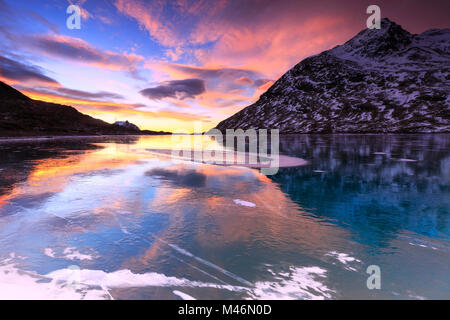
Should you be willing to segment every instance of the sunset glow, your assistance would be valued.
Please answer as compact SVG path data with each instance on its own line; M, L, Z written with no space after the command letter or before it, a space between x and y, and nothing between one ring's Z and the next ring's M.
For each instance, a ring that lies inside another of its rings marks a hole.
M290 68L304 58L341 44L365 27L367 1L261 1L222 0L218 1L189 0L167 1L118 0L114 1L83 0L77 1L22 1L0 0L0 17L3 22L0 31L1 48L0 55L0 80L12 85L32 98L76 107L79 111L109 122L129 120L143 129L171 131L182 130L193 132L193 120L202 121L204 130L214 127L217 123L252 103ZM378 1L383 13L412 32L422 32L427 29L445 27L448 19L449 1L430 1ZM82 7L81 30L66 28L66 8L71 2Z

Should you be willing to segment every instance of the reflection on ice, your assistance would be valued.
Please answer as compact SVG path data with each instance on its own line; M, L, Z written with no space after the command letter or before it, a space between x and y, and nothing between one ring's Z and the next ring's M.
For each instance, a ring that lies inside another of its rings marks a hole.
M446 136L388 136L282 136L280 152L309 161L307 165L280 169L278 175L267 177L251 167L218 166L187 161L176 163L151 154L146 149L170 149L170 137L108 138L10 143L0 146L0 237L0 298L81 298L122 299L132 298L197 299L265 299L402 298L448 298L450 267L450 225L448 192L450 155L449 140ZM367 291L365 268L372 264L383 266L383 290L376 292ZM16 252L15 257L8 257L9 252ZM418 161L397 161L411 158Z

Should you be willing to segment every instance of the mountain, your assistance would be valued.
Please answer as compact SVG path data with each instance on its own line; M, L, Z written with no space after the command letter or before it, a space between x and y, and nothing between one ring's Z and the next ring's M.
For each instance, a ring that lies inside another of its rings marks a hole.
M140 131L138 127L126 126L107 123L103 121L78 112L75 108L68 106L35 100L33 100L6 84L0 81L0 136L6 137L17 136L67 135L97 135L150 134L164 134L161 132L147 131Z
M417 35L412 34L385 17L381 22L381 29L365 29L344 44L303 60L286 73L263 94L258 101L218 124L217 128L223 132L227 129L244 129L255 128L280 129L280 133L327 133L450 132L450 102L449 98L450 86L450 29L433 29Z
M140 131L139 127L134 124L127 121L117 121L113 124L126 128L131 129L136 131Z

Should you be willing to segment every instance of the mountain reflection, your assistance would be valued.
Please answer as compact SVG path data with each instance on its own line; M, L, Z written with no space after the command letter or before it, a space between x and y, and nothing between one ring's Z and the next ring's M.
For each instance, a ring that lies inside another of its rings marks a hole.
M190 288L187 293L199 298L233 298L264 297L307 298L317 295L317 288L324 289L317 297L366 297L370 294L365 287L365 280L358 286L366 265L375 264L390 266L383 274L388 289L377 296L385 298L400 290L400 297L410 297L410 286L421 292L423 283L437 289L427 296L444 297L447 291L443 282L448 277L449 255L449 137L444 135L414 136L293 135L281 137L280 153L307 159L308 165L280 169L276 176L263 176L258 169L177 161L147 150L178 148L178 143L169 136L125 138L119 137L10 142L1 144L0 176L0 261L12 253L27 260L17 262L23 269L43 274L64 269L74 264L84 270L123 271L146 276L151 286L139 289L123 287L112 289L109 294L122 298L173 298L172 291L151 277L161 275L190 280L201 287L205 283L238 286L242 289ZM206 146L218 147L210 140L205 140ZM310 290L304 281L317 287ZM414 284L408 275L414 275Z
M317 216L332 219L335 223L349 228L356 233L355 239L365 242L375 242L386 245L401 230L413 231L424 235L449 238L450 234L449 198L450 162L450 137L446 135L294 135L282 137L280 152L305 158L310 166L294 168L281 168L278 174L271 177L291 199Z

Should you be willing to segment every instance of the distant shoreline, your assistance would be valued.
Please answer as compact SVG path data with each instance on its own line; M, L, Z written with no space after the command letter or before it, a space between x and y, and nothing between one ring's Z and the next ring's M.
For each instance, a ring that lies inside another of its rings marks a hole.
M65 139L81 139L109 138L132 137L155 136L185 135L199 135L201 134L170 133L166 133L164 134L126 134L104 135L66 135L44 136L26 136L4 137L0 136L0 143L7 142L36 141L43 141ZM354 135L363 136L379 136L402 135L406 135L410 136L415 135L450 135L450 133L446 132L438 133L440 132L418 133L411 133L405 132L407 133L280 133L280 136L303 135L311 135L318 136L316 135L327 136L356 136Z
M75 139L84 138L82 139L91 138L93 139L98 138L107 138L130 137L154 136L168 136L173 134L168 133L166 134L157 134L153 135L147 134L127 134L105 135L66 135L44 136L26 136L4 137L0 136L0 143L5 142L14 142L27 141L36 140L43 141L63 139Z

